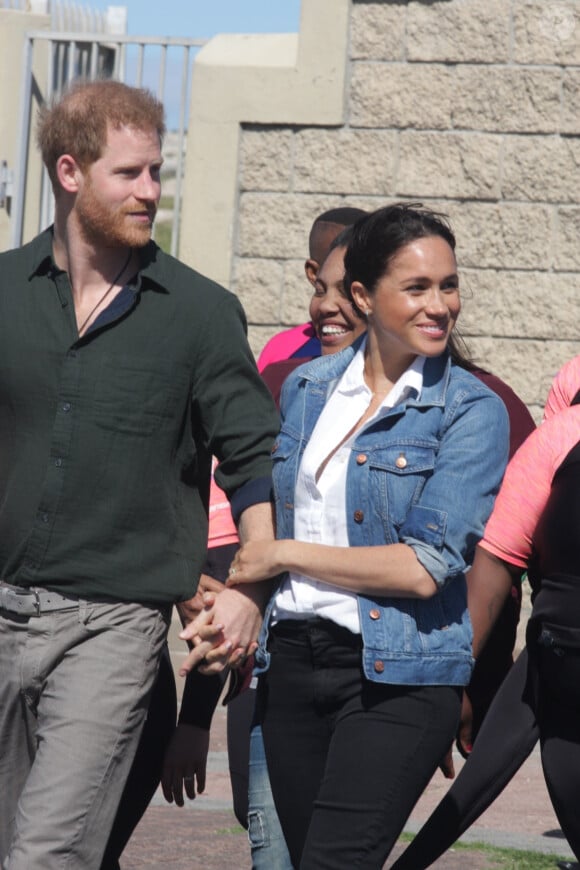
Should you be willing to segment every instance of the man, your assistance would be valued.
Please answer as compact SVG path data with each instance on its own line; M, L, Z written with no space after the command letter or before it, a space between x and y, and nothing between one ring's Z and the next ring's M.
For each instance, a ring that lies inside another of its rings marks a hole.
M98 868L140 733L167 630L171 604L193 596L205 553L210 456L218 457L217 479L231 501L242 539L272 536L269 451L277 428L275 409L257 373L245 337L244 315L234 296L162 252L149 238L160 195L161 139L164 132L163 106L147 92L110 81L77 84L41 116L38 139L55 193L55 224L25 247L0 256L0 574L0 858L6 870L51 870L55 868ZM229 665L242 658L259 631L261 589L244 596L224 590L216 605Z

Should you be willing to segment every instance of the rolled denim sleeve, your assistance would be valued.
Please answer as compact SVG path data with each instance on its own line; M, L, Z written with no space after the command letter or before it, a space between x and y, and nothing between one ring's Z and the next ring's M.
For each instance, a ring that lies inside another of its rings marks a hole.
M504 474L509 450L509 422L507 413L502 400L481 384L468 390L459 388L449 401L433 474L426 482L418 500L410 509L399 533L400 539L414 550L418 559L439 586L466 572L471 564L476 544L481 538Z

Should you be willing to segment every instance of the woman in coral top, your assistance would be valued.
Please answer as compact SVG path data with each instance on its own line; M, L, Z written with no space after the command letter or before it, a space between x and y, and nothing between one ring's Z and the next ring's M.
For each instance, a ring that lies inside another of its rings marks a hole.
M580 857L580 805L576 797L580 775L580 511L580 406L576 405L556 413L533 432L510 463L468 579L470 610L474 624L474 654L478 652L515 576L526 568L533 592L533 609L527 628L527 644L495 698L468 761L457 780L392 870L421 870L431 865L481 814L515 774L539 738L546 784L558 819L576 857Z

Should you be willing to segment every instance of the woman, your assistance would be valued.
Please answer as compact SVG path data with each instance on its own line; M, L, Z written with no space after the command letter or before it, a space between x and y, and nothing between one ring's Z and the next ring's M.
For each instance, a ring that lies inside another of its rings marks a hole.
M468 682L472 667L471 636L464 576L504 472L508 439L506 412L500 399L451 359L457 353L452 334L460 308L454 234L438 215L420 207L398 205L379 210L355 225L345 260L345 290L367 320L367 335L339 354L310 362L288 377L282 392L282 428L273 455L279 541L250 543L237 552L228 583L251 582L286 573L268 608L262 645L256 656L261 671L258 706L275 801L295 868L381 868L413 806L452 741L459 716L462 686Z
M512 576L526 567L533 592L533 610L527 629L526 646L493 702L470 758L453 786L395 866L399 870L420 870L429 866L472 824L507 784L540 738L544 774L554 809L572 850L580 859L580 812L577 799L577 785L580 774L580 621L578 617L580 564L578 529L580 522L580 408L577 404L550 417L528 439L511 462L469 577L469 600L475 627L474 653L478 650L510 585Z

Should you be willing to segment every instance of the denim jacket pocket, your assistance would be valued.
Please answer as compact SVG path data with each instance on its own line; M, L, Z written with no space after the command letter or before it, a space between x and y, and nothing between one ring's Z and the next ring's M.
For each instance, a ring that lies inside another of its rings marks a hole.
M403 525L412 506L418 499L427 479L432 475L436 458L436 444L412 442L412 443L398 442L369 451L369 465L371 474L370 491L370 498L382 506L382 514L397 528Z

